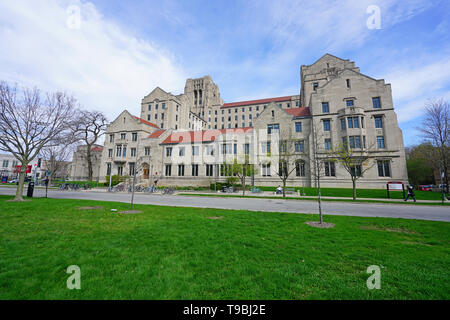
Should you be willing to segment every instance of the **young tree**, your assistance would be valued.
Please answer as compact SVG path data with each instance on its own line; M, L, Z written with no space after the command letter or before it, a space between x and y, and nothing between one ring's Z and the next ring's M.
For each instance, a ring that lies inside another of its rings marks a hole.
M28 165L41 151L45 147L49 147L55 144L68 127L74 113L75 98L68 96L64 93L59 92L48 94L43 97L40 91L36 88L33 89L25 88L19 93L17 86L12 87L5 82L0 82L0 150L8 152L14 155L17 160L21 163L19 182L14 200L17 201L23 201L23 187L26 174L26 169Z
M235 159L232 165L231 173L239 178L240 182L241 182L242 188L243 196L245 196L246 180L247 177L251 177L252 175L256 174L256 170L253 164L250 164L249 157L245 156L243 161L238 163L237 159Z
M86 159L88 166L88 177L89 181L92 181L93 175L93 169L92 148L98 140L104 133L106 129L108 121L106 117L102 112L96 111L89 111L83 110L78 112L78 114L75 120L72 124L72 128L74 136L76 137L86 145L87 149Z
M283 185L283 197L285 197L286 183L289 177L296 169L296 162L298 161L298 157L295 151L294 144L296 140L292 139L286 140L279 140L279 152L278 156L279 164L279 169L276 173L281 180Z
M327 153L322 146L319 141L323 139L323 134L319 133L317 127L315 130L313 125L311 130L312 140L312 149L309 156L309 163L312 177L315 181L318 189L318 200L320 224L324 223L323 222L322 210L321 201L321 187L320 183L321 177L325 176L325 171L324 169L325 165L324 161L327 160Z
M449 102L442 99L439 99L428 103L425 107L425 117L419 129L425 140L429 142L437 149L438 153L437 157L439 164L439 169L444 175L443 179L442 179L446 186L446 192L448 193L449 189L448 182L448 172L450 165L450 106Z
M337 144L329 153L331 159L341 164L342 167L348 172L350 176L352 181L353 193L353 200L356 200L356 184L358 179L362 177L366 171L370 170L376 163L374 159L369 156L368 150L356 150L351 148L346 144Z

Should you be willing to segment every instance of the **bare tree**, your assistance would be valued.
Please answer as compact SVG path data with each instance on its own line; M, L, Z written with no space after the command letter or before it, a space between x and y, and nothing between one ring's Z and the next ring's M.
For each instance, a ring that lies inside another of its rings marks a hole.
M449 193L448 178L448 172L450 164L450 107L449 102L442 99L439 99L428 103L425 107L425 117L419 130L426 141L430 142L433 146L437 148L438 156L439 168L444 175L443 179L442 179L446 186L446 192Z
M67 166L67 163L74 151L74 147L73 142L69 141L62 141L59 145L50 146L42 148L40 154L44 161L45 166L48 171L50 171L49 179L49 183L57 177L60 176L65 175L65 170Z
M72 126L74 135L81 141L85 144L87 148L87 152L86 156L88 167L88 177L89 181L92 181L93 175L93 169L92 148L97 142L99 138L103 135L106 129L108 121L106 117L102 112L96 111L91 111L82 110L78 114Z
M321 177L325 176L325 164L324 162L327 158L327 154L324 149L321 148L322 144L318 143L324 136L318 132L314 127L313 123L311 127L312 143L312 149L309 156L309 164L312 178L315 180L318 190L318 200L319 212L320 224L324 223L323 222L321 198L321 184L320 186Z
M348 172L351 177L353 190L353 200L356 200L356 184L358 179L363 177L364 173L371 169L376 163L374 159L370 157L369 152L372 148L368 148L365 150L356 150L350 147L346 144L341 143L332 148L329 153L331 159L341 164L342 167Z
M40 91L36 88L32 89L24 88L19 95L17 86L12 87L5 82L0 82L0 150L11 153L21 164L19 182L14 200L17 201L23 201L22 195L27 166L41 151L43 147L49 147L53 145L59 140L62 133L68 128L68 124L73 116L74 112L75 99L66 95L65 93L58 92L47 94L43 97Z
M296 169L296 164L298 160L298 155L295 151L295 143L297 140L291 138L282 140L279 141L279 151L278 155L279 165L279 169L276 173L281 180L283 185L283 197L287 196L286 195L286 185L287 181L290 176Z

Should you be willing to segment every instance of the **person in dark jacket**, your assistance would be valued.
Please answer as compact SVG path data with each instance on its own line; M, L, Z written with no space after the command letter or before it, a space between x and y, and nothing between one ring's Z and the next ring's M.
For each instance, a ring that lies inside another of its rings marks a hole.
M407 188L407 196L404 201L407 201L410 196L414 201L415 203L416 201L415 194L412 186L410 184Z

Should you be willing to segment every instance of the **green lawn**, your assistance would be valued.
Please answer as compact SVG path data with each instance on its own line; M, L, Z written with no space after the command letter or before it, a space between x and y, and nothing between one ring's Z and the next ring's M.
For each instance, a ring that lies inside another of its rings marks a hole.
M256 198L260 199L293 200L298 200L302 201L307 200L312 200L317 201L317 197L296 197L290 196L282 197L282 195L266 196L258 196L257 193L246 192L245 196L243 196L241 191L233 194L225 194L219 193L215 194L207 193L185 193L181 192L177 195L184 196L190 196L211 197L234 198ZM386 199L373 200L371 199L367 200L363 200L359 199L355 200L343 198L322 198L322 201L337 202L365 203L383 203L401 205L417 205L426 206L431 205L446 206L450 206L449 202L442 203L438 201L434 202L413 202L413 200L408 200L408 202L401 201L397 201Z
M321 188L321 196L340 197L353 197L353 188ZM361 189L357 188L357 198L383 198L387 199L387 191L384 189ZM442 200L442 193L437 192L425 191L414 190L415 195L416 199L425 200ZM317 196L318 192L317 188L309 187L305 187L304 189L306 196ZM403 197L402 192L397 192L393 191L395 192L390 192L390 198L395 199L402 199ZM277 187L256 187L264 191L275 191ZM301 187L295 187L295 190L303 190ZM405 197L407 193L405 189Z
M110 212L110 208L129 209L125 203L72 200L38 199L23 203L4 202L12 197L0 196L0 299L394 299L450 299L450 223L399 219L325 216L325 221L337 224L334 229L318 229L308 226L303 222L319 219L314 215L135 205L145 213L124 215ZM66 267L77 264L81 269L81 290L67 290L66 285ZM381 265L381 290L367 290L366 283L368 276L366 270L369 265ZM77 206L100 206L104 206L103 210L78 210Z

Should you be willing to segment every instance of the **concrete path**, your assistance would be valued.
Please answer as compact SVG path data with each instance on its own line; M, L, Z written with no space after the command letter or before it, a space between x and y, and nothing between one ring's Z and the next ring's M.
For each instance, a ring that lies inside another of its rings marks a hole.
M204 197L154 194L141 194L135 193L135 203L140 204L146 204L170 206L212 208L260 211L318 214L318 206L316 201L300 200L241 198ZM396 204L355 203L326 201L322 203L323 213L327 215L340 215L370 217L382 217L416 219L440 221L450 222L450 206L436 206ZM48 194L50 198L70 199L79 199L109 201L130 202L131 194L125 193L115 193L84 191L65 191L49 190ZM9 188L0 188L0 194L5 195L15 195L15 189ZM45 196L45 190L35 189L34 197L40 197Z

